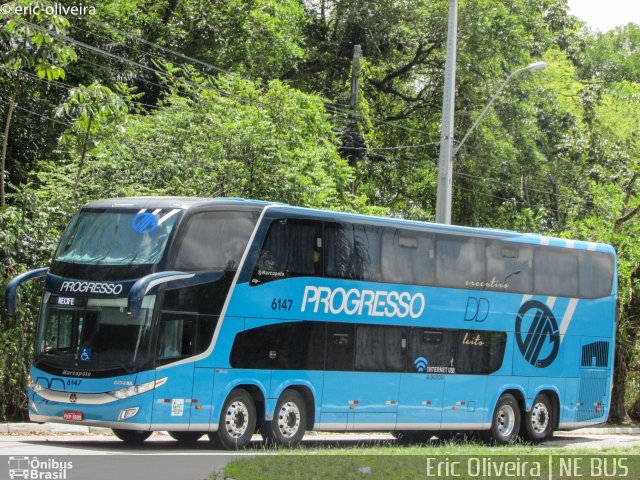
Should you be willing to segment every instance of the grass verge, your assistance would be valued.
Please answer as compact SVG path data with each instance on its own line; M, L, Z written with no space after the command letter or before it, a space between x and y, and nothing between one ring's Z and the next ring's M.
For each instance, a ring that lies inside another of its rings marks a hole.
M406 447L389 445L343 448L312 448L304 447L292 450L268 450L253 457L245 457L229 463L222 471L210 474L213 480L283 480L294 479L317 480L332 479L357 480L399 479L407 480L433 478L446 479L483 479L506 478L529 479L570 479L613 478L640 479L640 447L593 449L583 449L543 448L531 445L492 447L473 443L455 443L432 446L418 446Z

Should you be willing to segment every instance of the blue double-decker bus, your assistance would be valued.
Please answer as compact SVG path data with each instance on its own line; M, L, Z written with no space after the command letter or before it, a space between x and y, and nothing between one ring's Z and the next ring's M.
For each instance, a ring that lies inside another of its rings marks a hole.
M167 431L178 441L194 441L206 433L217 446L228 449L244 447L257 431L271 444L294 446L307 431L390 431L403 439L426 440L438 432L477 431L495 443L512 443L519 435L533 442L549 438L557 428L568 429L606 422L610 403L616 323L616 261L614 249L607 245L498 230L468 228L317 210L243 199L120 198L91 202L81 209L65 231L50 266L22 274L11 281L6 290L6 308L13 313L20 283L44 276L44 291L28 390L28 405L31 421L72 423L108 427L123 441L142 442L154 431Z

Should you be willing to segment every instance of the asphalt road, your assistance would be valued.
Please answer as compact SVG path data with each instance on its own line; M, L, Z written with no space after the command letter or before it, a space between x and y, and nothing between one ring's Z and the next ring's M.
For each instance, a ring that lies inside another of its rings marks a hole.
M147 478L155 480L197 480L206 479L209 473L219 469L231 460L245 456L271 454L263 449L258 436L254 437L251 447L241 452L227 452L213 450L205 437L195 444L183 445L161 433L156 433L142 445L127 445L110 435L80 434L63 434L32 435L26 434L0 435L0 456L4 465L0 464L0 479L9 477L9 458L20 457L38 458L40 462L52 458L59 461L70 460L75 464L62 480L88 479L93 480L130 479L143 480ZM624 447L635 446L640 454L640 434L626 435L604 434L598 435L576 432L557 432L554 439L537 446L536 453L544 454L544 448L564 448L568 450L583 448L601 449L616 446ZM324 434L310 433L305 438L302 445L312 448L333 448L347 446L369 447L395 444L395 440L389 434Z

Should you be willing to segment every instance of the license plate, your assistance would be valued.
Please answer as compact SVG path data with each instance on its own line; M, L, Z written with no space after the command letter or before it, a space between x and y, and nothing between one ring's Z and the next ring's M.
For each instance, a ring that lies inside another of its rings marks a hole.
M82 421L83 419L83 414L82 412L72 411L64 411L63 418L64 420L73 421Z

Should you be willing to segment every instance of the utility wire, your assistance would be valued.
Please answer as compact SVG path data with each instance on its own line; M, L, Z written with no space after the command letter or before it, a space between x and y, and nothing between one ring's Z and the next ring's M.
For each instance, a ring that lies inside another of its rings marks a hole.
M68 127L72 127L73 125L67 122L62 121L33 111L20 106L16 103L14 103L14 108L18 109L50 121L64 125ZM8 106L10 103L10 101L4 97L0 96L0 102Z

